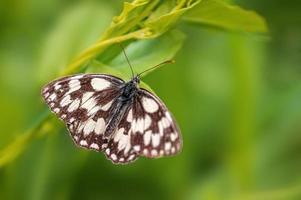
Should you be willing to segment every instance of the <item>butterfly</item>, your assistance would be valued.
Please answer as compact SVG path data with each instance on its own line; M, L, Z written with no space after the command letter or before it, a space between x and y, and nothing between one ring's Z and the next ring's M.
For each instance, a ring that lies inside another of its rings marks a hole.
M177 124L171 113L160 99L150 91L139 87L141 73L135 76L133 72L132 67L129 62L132 72L132 79L127 82L115 76L107 74L78 74L60 78L51 82L42 88L42 95L44 100L50 108L60 119L64 121L71 136L74 142L77 146L103 153L115 164L127 164L134 161L140 156L151 158L155 158L177 154L182 149L182 138ZM162 64L168 63L172 61L166 61L148 70L150 70Z

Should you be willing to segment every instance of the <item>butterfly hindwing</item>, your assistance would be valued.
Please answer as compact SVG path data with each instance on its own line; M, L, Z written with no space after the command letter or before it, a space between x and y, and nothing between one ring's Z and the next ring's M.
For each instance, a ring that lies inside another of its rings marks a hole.
M182 142L180 133L176 123L174 119L162 101L157 97L151 93L144 89L140 89L139 94L136 98L133 106L132 117L128 117L132 118L131 141L134 151L143 156L152 158L173 155L179 152L182 146Z
M106 156L114 163L120 163L125 164L136 160L139 156L143 156L153 158L174 155L180 150L182 145L180 133L175 121L161 100L157 97L144 89L140 89L137 96L133 99L132 105L128 107L127 111L121 120L105 151Z
M132 105L130 105L120 121L113 135L112 134L112 139L109 141L108 146L105 150L105 153L108 159L109 159L114 163L126 164L127 163L132 162L137 159L138 154L139 153L135 152L131 143L131 137L130 130L132 126L132 125L131 121L127 117L131 111L131 109Z

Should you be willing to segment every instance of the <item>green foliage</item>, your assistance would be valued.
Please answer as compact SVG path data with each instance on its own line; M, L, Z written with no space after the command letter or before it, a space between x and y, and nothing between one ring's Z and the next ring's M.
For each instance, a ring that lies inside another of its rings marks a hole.
M227 30L236 31L252 32L265 33L268 31L265 20L259 15L256 12L252 11L245 10L235 5L230 5L220 0L202 0L197 6L185 15L184 20L196 23L196 24L213 26L215 27L222 28Z
M72 2L46 0L25 2L19 3L1 2L0 56L0 88L3 95L0 100L0 137L1 141L0 158L0 199L157 199L243 199L272 199L300 199L300 116L300 78L299 67L300 30L285 22L286 30L275 26L279 20L279 9L286 18L291 15L297 20L299 15L272 1L239 1L243 7L254 8L268 16L274 40L271 46L252 34L231 34L234 32L268 33L264 18L254 12L219 0L137 0L121 3L101 0ZM183 133L184 143L183 152L174 158L151 160L142 158L134 164L126 166L114 166L97 153L74 148L63 125L42 103L39 91L42 84L63 75L87 72L112 74L127 80L131 78L131 72L118 44L123 43L136 74L164 60L175 59L177 63L160 69L155 73L145 73L141 86L150 90L149 82L177 118ZM211 25L231 32L207 30ZM266 12L275 5L275 14Z
M258 25L259 17L252 12L253 18L258 19L253 21L247 12L237 8L234 9L226 4L217 4L217 2L196 0L164 1L135 0L130 3L126 2L120 15L113 18L111 24L98 40L80 53L78 57L65 68L62 67L81 49L88 44L91 38L95 38L95 33L99 32L105 25L99 18L107 17L111 15L110 10L105 13L96 11L102 9L96 4L87 4L87 6L77 6L62 16L62 19L54 32L50 35L45 47L41 62L39 64L42 68L39 78L48 79L60 70L60 75L65 75L78 72L84 67L87 71L94 72L103 72L111 74L115 74L125 79L129 79L129 70L121 54L114 59L112 58L106 61L108 63L97 62L97 59L110 47L119 43L128 41L135 42L126 49L137 72L141 72L159 62L173 58L182 45L184 37L182 33L178 30L172 30L183 14L195 7L190 14L186 15L186 19L195 17L213 19L214 12L226 13L228 20L218 22L218 25L228 27L236 27L245 28L243 22L237 23L233 18L231 22L231 16L238 16L239 18L249 20L247 25L254 25L255 29L251 28L246 30L253 31L258 27L259 32L262 27ZM47 124L48 120L44 120L36 126L26 134L18 138L0 153L0 166L5 164L11 161L19 155L32 138L39 132L37 127ZM76 30L79 25L83 29L75 34L70 34ZM143 83L141 86L151 90L147 84ZM98 63L94 66L87 63ZM143 41L141 40L155 38L151 40ZM57 52L58 43L60 47ZM115 53L110 52L116 56L116 50ZM96 20L90 21L91 18Z

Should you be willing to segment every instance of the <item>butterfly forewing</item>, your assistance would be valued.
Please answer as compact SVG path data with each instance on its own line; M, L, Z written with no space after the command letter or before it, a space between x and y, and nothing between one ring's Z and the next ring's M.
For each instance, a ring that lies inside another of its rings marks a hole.
M49 106L54 113L67 124L68 129L75 143L81 147L93 149L99 151L106 147L107 143L107 139L102 136L109 117L111 108L114 100L119 94L120 87L124 82L120 79L109 75L91 74L86 75L79 75L67 77L53 81L44 87L42 91L42 95Z

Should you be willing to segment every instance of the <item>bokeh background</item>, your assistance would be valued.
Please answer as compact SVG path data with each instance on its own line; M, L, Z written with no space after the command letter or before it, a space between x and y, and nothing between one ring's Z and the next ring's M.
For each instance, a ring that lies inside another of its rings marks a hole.
M0 199L26 199L30 200L51 199L188 199L222 200L226 199L279 200L301 200L301 42L301 2L296 0L240 0L234 2L243 7L254 10L266 18L270 31L268 36L248 33L234 33L207 27L201 28L191 24L183 23L178 26L187 35L184 44L175 57L176 64L158 70L143 79L149 84L164 101L175 116L181 128L184 141L183 152L177 156L154 160L142 158L130 165L122 166L113 165L100 154L75 148L63 124L57 120L53 120L57 129L51 134L43 135L31 141L18 158L0 169ZM35 123L45 108L40 97L40 89L47 79L48 66L55 64L66 65L74 54L93 41L110 22L113 16L117 15L122 8L122 1L112 1L8 0L0 0L0 149L2 149Z

